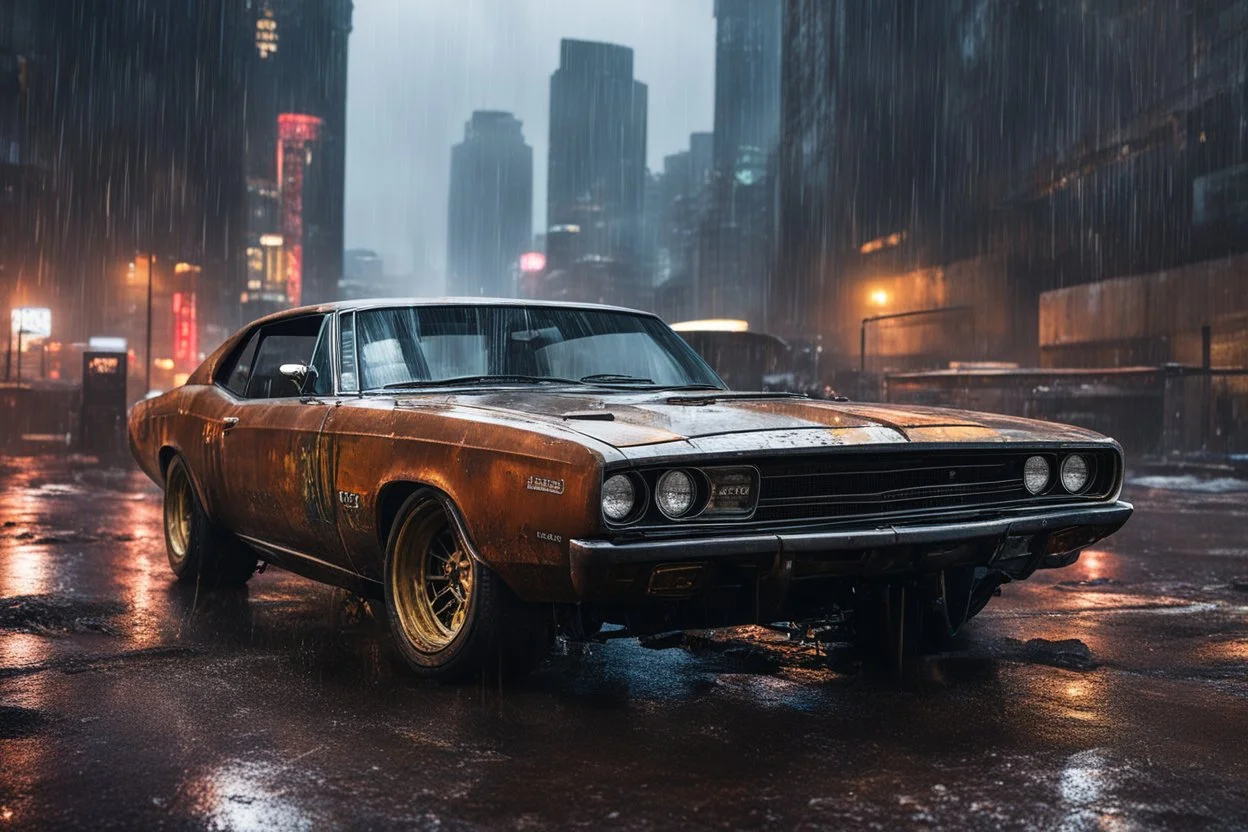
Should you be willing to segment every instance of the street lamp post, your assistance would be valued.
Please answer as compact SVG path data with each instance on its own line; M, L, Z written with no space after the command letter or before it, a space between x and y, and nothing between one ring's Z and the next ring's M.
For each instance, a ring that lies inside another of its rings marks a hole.
M16 372L16 381L20 387L22 368L22 336L28 332L28 331L19 325L17 333L17 349Z
M146 333L145 362L145 378L143 394L145 396L151 391L152 348L153 304L154 258L154 253L149 252L148 259L148 273L146 311Z

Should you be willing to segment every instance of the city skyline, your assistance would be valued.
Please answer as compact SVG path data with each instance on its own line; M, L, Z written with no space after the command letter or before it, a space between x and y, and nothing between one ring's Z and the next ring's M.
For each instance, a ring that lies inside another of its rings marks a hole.
M635 77L650 86L647 157L652 161L688 148L689 133L710 130L713 122L715 25L712 0L677 5L660 0L597 3L591 12L563 0L464 14L463 7L435 6L416 14L400 2L357 2L349 74L346 245L376 249L396 275L431 267L445 271L450 147L462 140L462 125L474 110L507 110L525 124L525 139L534 150L533 232L543 232L546 214L549 107L549 78L559 65L559 42L565 38L607 42L635 49ZM438 40L425 40L435 30Z

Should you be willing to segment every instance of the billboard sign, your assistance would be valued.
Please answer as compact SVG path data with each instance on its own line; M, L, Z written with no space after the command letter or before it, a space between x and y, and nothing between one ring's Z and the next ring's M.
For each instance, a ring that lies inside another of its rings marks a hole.
M25 307L11 309L11 334L15 336L20 333L24 339L36 339L47 338L51 336L51 312L50 308Z

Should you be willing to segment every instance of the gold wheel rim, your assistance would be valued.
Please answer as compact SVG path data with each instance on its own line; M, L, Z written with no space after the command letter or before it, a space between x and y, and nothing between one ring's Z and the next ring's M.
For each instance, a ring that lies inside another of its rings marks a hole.
M171 555L179 562L186 557L189 547L193 508L193 498L189 478L181 464L173 468L167 483L164 506L164 522Z
M409 642L423 652L436 652L448 646L462 630L470 607L476 567L441 507L434 505L409 515L400 529L393 554L395 561L391 570L391 592L402 628Z

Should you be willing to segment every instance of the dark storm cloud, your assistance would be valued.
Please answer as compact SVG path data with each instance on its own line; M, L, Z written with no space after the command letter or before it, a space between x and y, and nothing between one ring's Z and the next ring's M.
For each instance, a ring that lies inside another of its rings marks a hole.
M711 129L714 85L714 26L712 0L356 0L349 77L346 221L346 244L375 248L385 257L388 272L406 272L415 257L426 257L440 268L444 260L450 146L462 139L463 126L473 109L512 110L524 123L525 138L534 149L534 223L542 225L545 214L549 76L557 67L561 37L607 41L632 47L636 53L636 76L649 86L648 165L659 170L663 156L686 147L689 132Z

